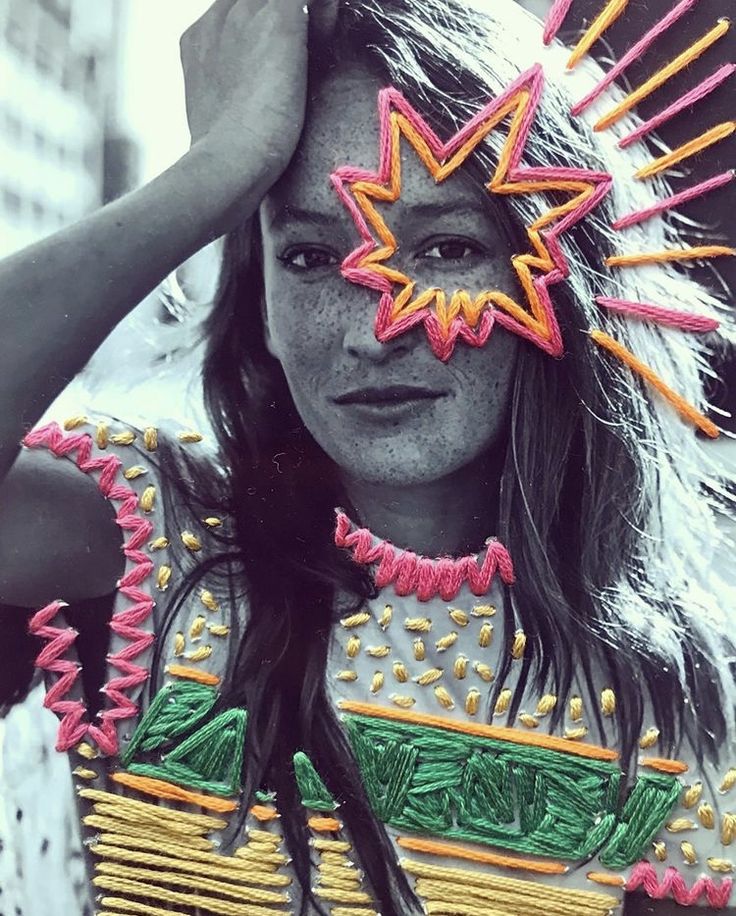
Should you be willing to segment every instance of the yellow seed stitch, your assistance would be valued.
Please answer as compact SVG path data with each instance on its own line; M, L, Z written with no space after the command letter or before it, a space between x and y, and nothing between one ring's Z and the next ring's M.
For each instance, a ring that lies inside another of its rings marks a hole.
M734 866L732 861L715 857L709 857L707 860L708 867L712 870L719 873L730 873L734 871Z
M724 793L732 789L736 783L736 767L732 767L727 771L719 788L720 792Z
M375 694L380 691L384 684L384 674L380 671L376 671L373 676L371 683L370 689L371 693Z
M150 541L148 546L150 550L159 550L164 549L168 547L170 543L167 537L162 535Z
M502 715L508 710L512 696L512 692L510 688L505 688L500 691L494 709L494 715Z
M151 485L146 487L139 499L139 505L142 511L147 512L151 512L154 506L156 494L156 490L155 486Z
M468 715L476 715L478 711L481 696L480 691L476 688L470 688L466 696L465 705L465 710Z
M143 440L145 448L149 451L153 451L157 449L158 445L158 431L156 427L149 426L144 429Z
M651 727L640 737L639 744L640 748L647 749L655 745L658 741L660 732L656 727Z
M668 832L673 833L683 832L683 831L695 829L697 826L694 821L688 818L676 818L665 825Z
M204 631L206 619L203 615L198 615L191 624L189 635L191 639L199 639Z
M420 675L415 677L413 680L421 686L424 686L432 684L439 680L443 675L443 669L436 668L432 668Z
M63 424L64 431L71 431L85 425L88 421L87 417L82 415L67 418Z
M423 661L426 656L426 649L424 641L420 638L416 638L413 642L413 651L415 660L419 661Z
M585 737L588 732L588 728L585 726L580 726L576 728L569 728L565 729L564 737L569 740L579 740Z
M475 617L486 617L496 615L496 608L492 605L475 605L471 611L471 615Z
M479 634L478 643L481 648L486 648L491 645L493 634L493 625L487 621L482 624Z
M667 849L666 844L662 841L656 841L652 843L654 854L658 861L663 862L667 860Z
M180 536L182 542L187 549L193 552L199 552L202 548L201 540L193 533L189 531L183 531Z
M219 604L211 591L204 589L200 593L200 600L204 607L213 612L219 610Z
M226 625L220 624L216 624L208 623L207 628L210 634L217 637L224 637L230 634L230 627Z
M203 440L203 436L199 433L195 431L185 431L179 433L177 437L182 443L189 443L187 444L198 443Z
M468 665L468 657L459 654L456 659L453 666L453 673L455 678L459 679L463 679L466 677Z
M387 629L391 622L393 614L393 608L390 604L386 604L378 622L381 629L385 631Z
M366 654L374 658L384 658L391 653L391 647L387 645L383 645L381 646L370 646L366 648Z
M346 651L347 658L353 659L357 656L360 650L361 642L360 637L356 635L352 635L347 642Z
M202 646L189 653L186 653L185 658L193 662L197 662L205 660L211 656L213 651L212 646L208 645L206 646Z
M436 685L434 689L435 696L442 707L448 710L454 709L455 704L451 696L445 687L441 685Z
M697 815L701 825L707 829L713 829L715 825L715 816L713 806L706 802L702 802L697 809Z
M214 529L222 526L223 522L219 517L211 516L203 519L203 523L209 528Z
M98 778L98 774L93 770L81 766L77 766L73 771L73 775L74 775L81 779L88 780L93 780Z
M357 680L358 676L356 672L351 670L340 670L336 675L336 679L341 681L348 682L353 682Z
M473 662L473 669L485 683L490 683L493 679L494 675L492 669L487 664L479 662Z
M512 657L517 661L523 657L526 646L526 634L520 629L515 633L512 645L511 652Z
M108 444L108 425L103 420L97 424L95 434L95 440L98 448L105 449Z
M134 465L124 471L123 475L126 480L134 480L146 474L147 472L146 468L142 466L138 465Z
M546 715L553 711L557 703L557 697L552 694L545 694L540 699L537 705L536 714L541 716Z
M82 742L75 747L75 750L79 755L88 760L96 759L99 756L98 751L86 742Z
M173 651L175 657L179 657L183 655L185 648L186 643L185 638L183 632L180 631L175 634L174 641L174 647Z
M156 583L158 590L166 590L171 579L172 571L171 567L167 565L163 565L158 568Z
M371 615L366 611L361 611L344 618L342 618L340 622L343 627L348 628L352 628L363 625L371 619Z
M583 716L583 702L581 697L577 696L572 696L569 702L569 715L572 720L576 722L581 720Z
M537 728L539 725L539 721L533 715L526 713L521 713L518 718L521 723L528 728Z
M110 442L116 445L128 446L134 442L136 438L135 434L131 431L124 431L124 432L113 434L110 438Z
M614 715L616 708L616 699L614 691L610 688L605 688L601 693L601 710L604 716L610 716Z
M426 617L414 617L412 618L406 618L404 622L404 628L408 631L425 633L431 631L432 623L430 619Z
M730 845L736 836L736 815L729 813L723 815L721 826L721 841L723 845Z
M437 640L435 644L436 649L439 653L445 651L456 643L458 639L458 633L454 631Z
M406 683L409 677L407 669L403 662L399 661L393 662L393 674L398 683Z
M455 624L461 627L466 627L469 623L469 615L463 610L455 608L449 608L448 611L449 615Z
M687 809L694 807L700 800L703 789L702 782L698 782L684 789L682 800L682 805Z
M687 841L683 841L680 845L681 851L686 864L693 865L697 863L697 855L693 844Z
M398 707L406 709L413 707L416 701L413 697L402 695L392 694L389 699Z

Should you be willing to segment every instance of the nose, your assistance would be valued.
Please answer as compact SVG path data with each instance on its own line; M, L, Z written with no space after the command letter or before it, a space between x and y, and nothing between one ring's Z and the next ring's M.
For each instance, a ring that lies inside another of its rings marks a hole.
M346 326L343 338L343 348L351 357L376 363L384 363L397 356L407 353L411 348L411 339L414 335L402 335L386 342L378 341L375 332L375 325L378 306L378 294L365 290L360 305L355 301L355 308L351 310Z

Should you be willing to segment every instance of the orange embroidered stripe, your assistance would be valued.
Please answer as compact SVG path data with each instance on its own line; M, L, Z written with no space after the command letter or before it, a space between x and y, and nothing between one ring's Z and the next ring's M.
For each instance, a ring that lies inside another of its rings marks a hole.
M608 257L605 262L608 267L626 267L668 262L684 261L723 256L736 256L736 249L725 246L711 245L709 246L697 246L680 249Z
M565 739L554 736L521 731L510 727L485 725L480 723L452 720L436 715L417 713L405 710L384 707L360 702L343 700L338 703L340 709L349 713L404 722L411 724L424 725L475 736L550 749L578 756L607 761L617 760L619 756L616 751L589 744L574 744Z
M326 817L321 817L316 816L308 818L308 826L317 832L337 832L342 829L342 825L337 819Z
M205 685L216 686L219 684L221 679L216 675L186 666L173 664L165 667L165 672L174 677L191 680Z
M230 812L236 810L238 806L236 802L189 791L165 781L122 772L111 773L110 778L116 783L155 797L179 801L222 813Z
M606 129L619 120L632 109L670 79L698 58L717 41L727 33L730 27L730 21L723 19L715 27L684 51L669 64L661 69L639 87L631 93L618 105L596 123L594 128L597 132Z
M562 863L551 861L540 861L492 853L468 848L451 843L442 842L414 837L398 837L396 842L402 848L412 851L425 853L444 857L462 859L479 863L508 868L528 871L543 874L565 874L569 869Z
M586 874L587 879L595 883L608 886L620 887L624 886L626 882L623 876L599 872L595 872L591 871Z
M271 806L259 805L253 805L250 810L250 813L260 822L267 822L278 818L279 816L277 810Z
M654 757L644 757L639 760L639 766L646 767L661 772L674 775L684 774L689 769L688 764L681 761L664 758Z
M567 70L573 69L582 58L587 54L590 49L602 36L607 29L621 16L628 4L628 0L609 0L606 6L591 24L573 51L567 63Z
M635 177L640 180L651 177L701 152L733 134L736 129L736 122L728 121L717 125L689 141L667 154L656 159L636 172Z
M699 428L707 435L712 438L717 438L719 434L718 427L670 387L650 368L646 365L625 347L603 332L598 330L592 330L589 335L599 345L610 352L635 372L639 374L661 394L681 415Z

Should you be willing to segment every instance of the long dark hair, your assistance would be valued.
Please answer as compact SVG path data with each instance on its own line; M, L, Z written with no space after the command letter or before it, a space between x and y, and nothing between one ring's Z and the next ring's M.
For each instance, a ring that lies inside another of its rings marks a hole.
M623 761L631 758L649 706L660 730L662 751L673 752L685 737L698 752L714 757L725 732L719 672L672 593L657 595L649 588L641 535L661 511L659 482L638 439L665 424L643 388L593 348L582 331L590 327L589 303L573 282L555 289L555 301L565 339L566 357L555 361L534 347L522 345L515 379L501 485L498 535L512 552L518 581L503 608L507 638L523 626L530 646L507 720L514 722L525 687L550 690L560 698L548 727L558 727L575 676L581 679L596 711L601 684L614 689L617 699L615 718ZM326 693L325 669L337 595L351 597L356 607L374 591L366 572L346 558L333 544L334 506L347 504L330 461L301 423L279 364L267 351L261 309L263 288L258 229L247 225L226 238L219 292L207 328L207 351L203 369L206 406L217 440L223 474L216 479L189 464L182 475L197 482L198 499L217 500L234 525L232 537L222 536L222 551L192 574L171 609L172 616L200 576L218 569L229 579L235 601L247 601L247 624L234 649L220 705L248 708L243 808L258 788L274 789L284 834L303 893L302 912L309 901L321 911L310 889L308 832L293 773L293 753L306 750L334 797L383 916L413 911L417 905L382 825L374 818L344 734ZM465 65L448 66L437 35L448 45L480 45L478 16L453 0L389 0L354 9L343 3L329 66L337 53L364 63L406 93L442 133L450 134L489 97L494 88ZM621 582L644 594L652 615L665 615L683 636L682 662L679 669L638 631L619 626L610 609L622 599ZM533 164L576 164L599 153L570 127L567 138L543 121L529 154ZM597 218L590 219L566 241L578 273L598 261L610 242ZM523 212L510 208L507 215L512 244L524 247ZM704 711L700 719L682 713L695 695ZM507 671L497 672L498 691ZM600 741L606 738L599 718Z

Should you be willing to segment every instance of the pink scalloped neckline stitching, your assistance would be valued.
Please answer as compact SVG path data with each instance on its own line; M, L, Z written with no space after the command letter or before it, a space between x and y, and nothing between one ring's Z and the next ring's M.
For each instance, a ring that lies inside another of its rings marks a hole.
M118 753L118 738L114 722L135 716L139 708L127 693L147 680L149 671L134 662L155 640L154 634L140 628L153 612L154 598L139 586L153 572L154 562L140 549L153 531L152 522L137 514L138 496L129 486L116 482L122 462L116 455L92 457L93 441L89 434L65 434L56 422L29 432L22 443L28 448L46 448L56 456L71 458L83 473L100 472L97 487L106 499L120 503L116 511L116 522L124 530L132 533L123 546L124 555L132 565L118 583L117 591L130 602L130 606L114 614L109 622L111 630L129 643L106 659L121 675L109 679L102 689L109 704L92 723L88 720L85 701L69 699L68 695L79 675L79 666L64 656L78 636L72 628L61 629L52 625L53 619L65 604L62 600L52 602L34 614L29 623L29 632L48 641L36 659L36 666L60 676L47 692L43 705L61 717L56 746L57 751L66 751L86 738L91 739L103 754L112 755Z
M337 511L335 542L337 546L351 551L353 559L359 564L376 566L373 579L379 589L392 585L397 596L406 596L415 593L420 601L427 601L439 595L446 602L456 597L463 584L467 582L473 595L480 596L487 594L495 576L499 575L504 585L512 585L515 580L513 565L509 552L497 539L488 539L482 563L477 556L428 558L407 550L398 549L387 540L377 540L368 529L355 527L347 515Z
M653 865L645 860L635 866L626 885L626 890L635 891L641 887L650 898L663 899L671 897L680 905L690 906L695 904L704 896L709 906L716 908L726 907L729 901L733 885L733 878L723 878L719 886L710 876L700 876L689 889L684 878L676 868L671 866L666 869L661 882Z

